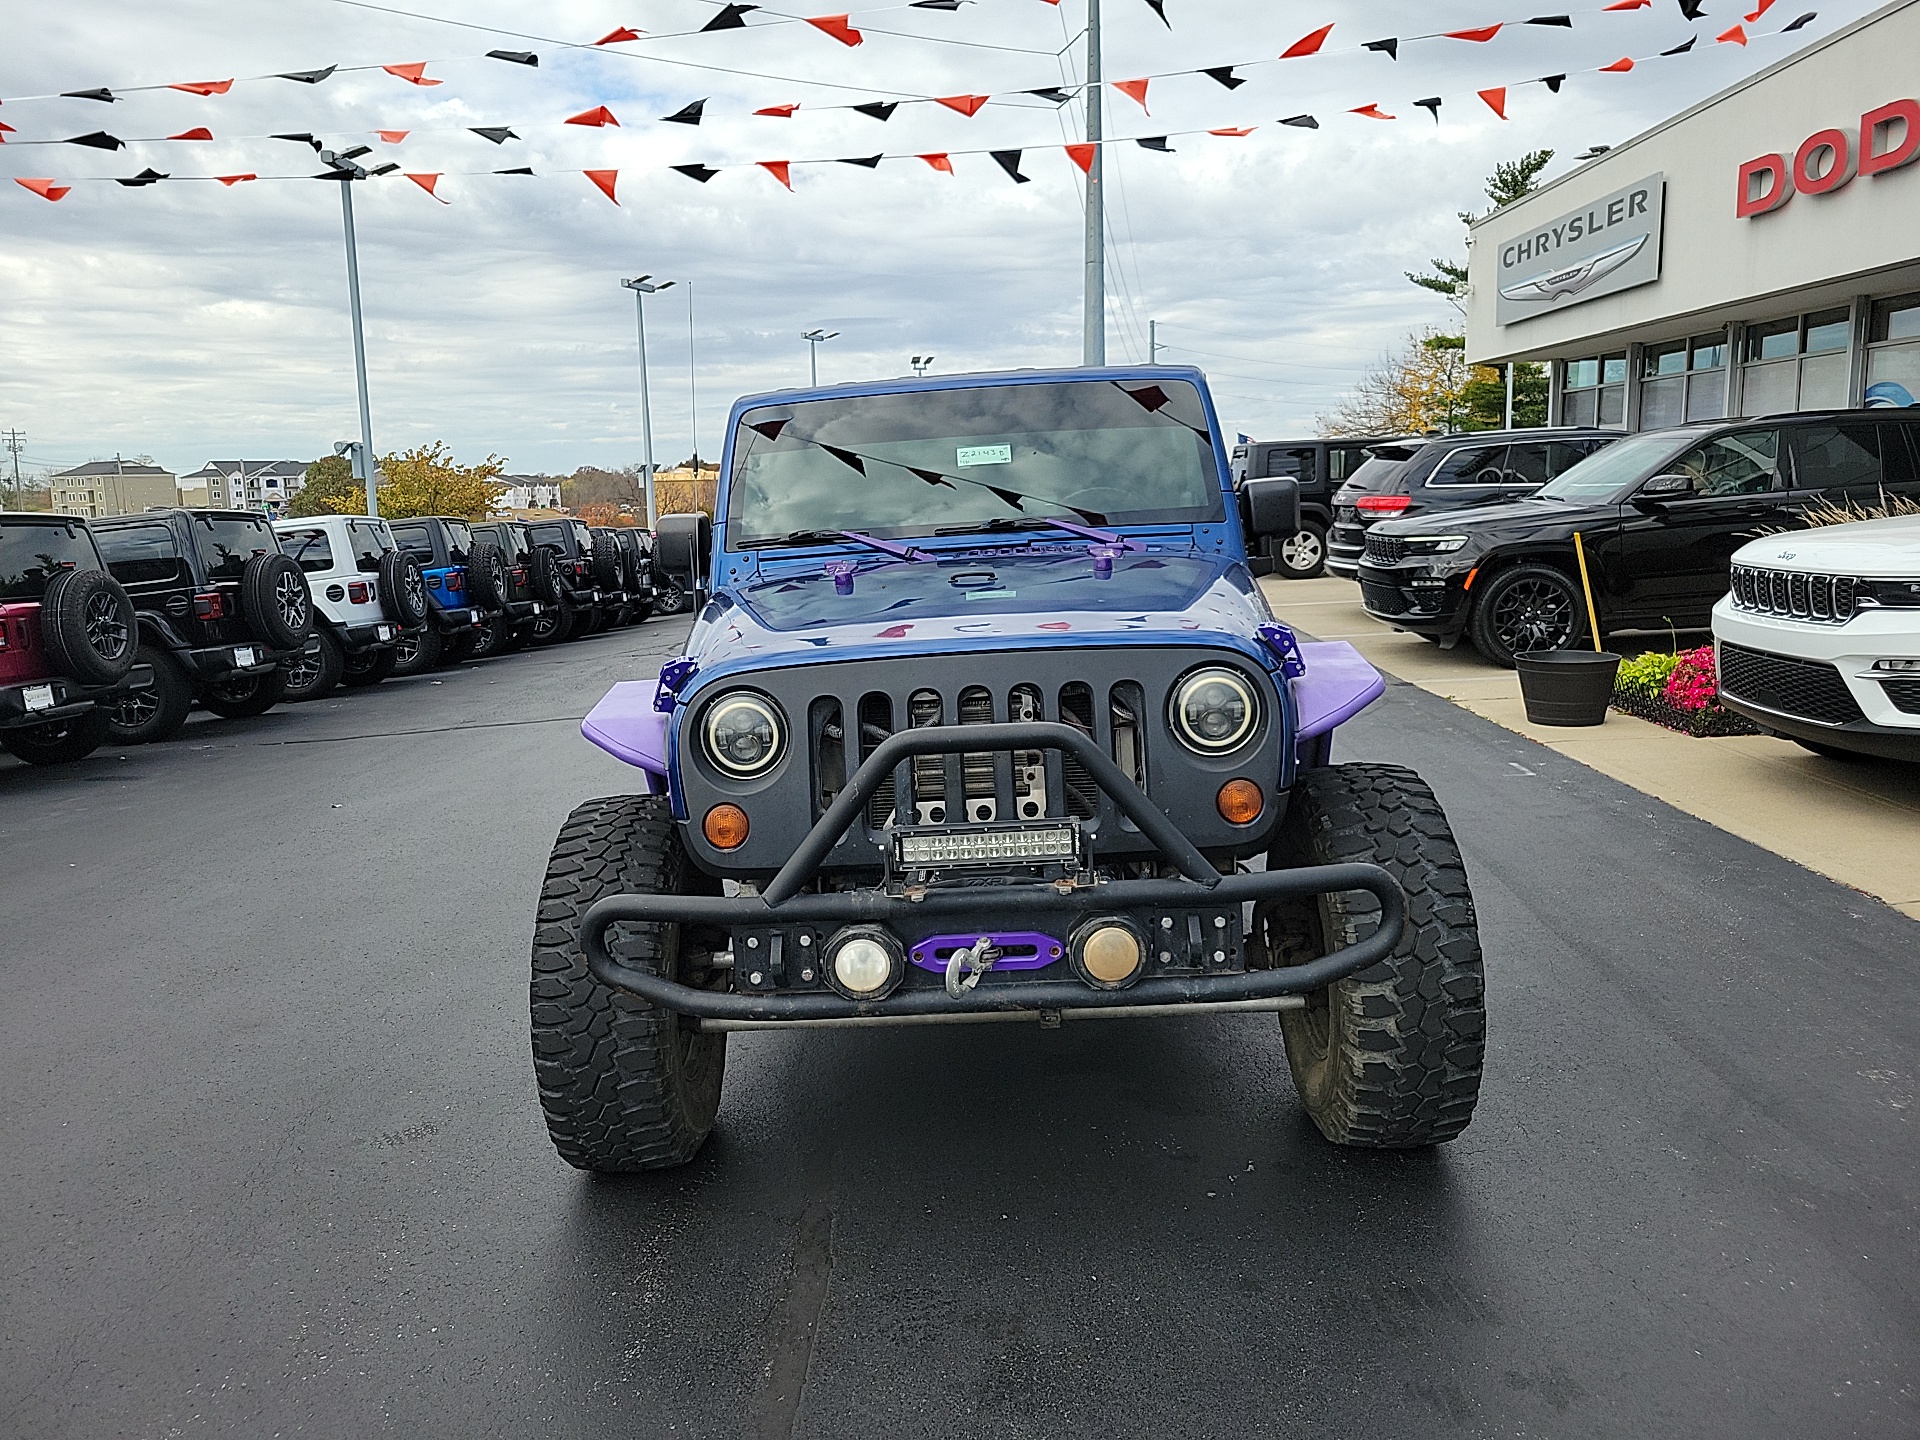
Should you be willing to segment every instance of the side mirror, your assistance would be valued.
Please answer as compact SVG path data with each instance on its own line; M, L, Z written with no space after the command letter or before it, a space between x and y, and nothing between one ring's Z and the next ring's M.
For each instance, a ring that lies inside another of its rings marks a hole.
M1688 498L1694 493L1693 477L1680 473L1666 473L1651 478L1643 483L1633 498L1636 502L1644 501L1657 505L1667 501Z
M708 576L708 565L712 541L712 521L705 513L667 515L659 517L655 529L654 563L658 572L680 581L689 591L704 592Z
M1299 485L1295 478L1262 478L1246 480L1241 491L1242 516L1251 537L1291 536L1300 529Z

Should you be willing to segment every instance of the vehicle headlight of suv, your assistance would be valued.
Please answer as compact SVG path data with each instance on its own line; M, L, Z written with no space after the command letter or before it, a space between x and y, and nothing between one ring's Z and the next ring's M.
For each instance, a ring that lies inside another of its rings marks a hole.
M1469 537L1461 535L1398 536L1407 556L1426 556L1452 553L1465 547Z
M1920 579L1880 579L1859 581L1856 590L1856 604L1889 608L1920 608Z
M1177 737L1192 750L1204 755L1220 755L1234 750L1250 739L1257 729L1260 715L1258 696L1253 684L1241 672L1225 667L1207 667L1190 672L1175 685L1171 705L1171 724Z
M759 694L745 690L725 693L708 704L700 732L707 757L723 774L736 779L753 779L773 769L784 753L787 742L787 727L777 704Z

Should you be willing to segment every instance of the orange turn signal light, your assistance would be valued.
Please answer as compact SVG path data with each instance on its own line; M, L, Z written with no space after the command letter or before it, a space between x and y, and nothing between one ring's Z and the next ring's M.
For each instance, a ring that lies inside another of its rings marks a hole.
M1216 801L1219 814L1229 822L1238 825L1252 824L1264 812L1265 798L1261 787L1251 780L1239 778L1226 782L1219 790Z
M703 822L703 835L716 850L729 851L736 849L747 840L750 828L748 816L739 806L729 803L722 803L708 810Z

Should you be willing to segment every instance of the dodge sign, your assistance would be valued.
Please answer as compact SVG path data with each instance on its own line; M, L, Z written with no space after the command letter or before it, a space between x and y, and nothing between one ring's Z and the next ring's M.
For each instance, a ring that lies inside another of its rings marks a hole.
M1664 177L1657 173L1505 242L1497 259L1497 323L1507 325L1657 280L1660 276Z

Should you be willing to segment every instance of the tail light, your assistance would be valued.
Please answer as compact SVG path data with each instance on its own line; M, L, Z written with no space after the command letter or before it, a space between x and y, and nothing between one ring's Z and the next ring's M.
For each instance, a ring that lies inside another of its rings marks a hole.
M361 581L351 581L348 586L349 601L354 604L364 604L369 602L370 594L368 585Z
M1360 513L1378 516L1399 515L1411 507L1411 496L1403 495L1362 496L1356 502L1356 508Z
M465 576L461 571L449 571L444 578L445 588L450 591L460 591L464 589Z
M226 612L225 598L219 591L198 593L194 596L193 609L195 617L202 620L216 620L224 618Z
M528 578L528 571L523 567L514 567L510 572L512 581L516 584L525 584Z

